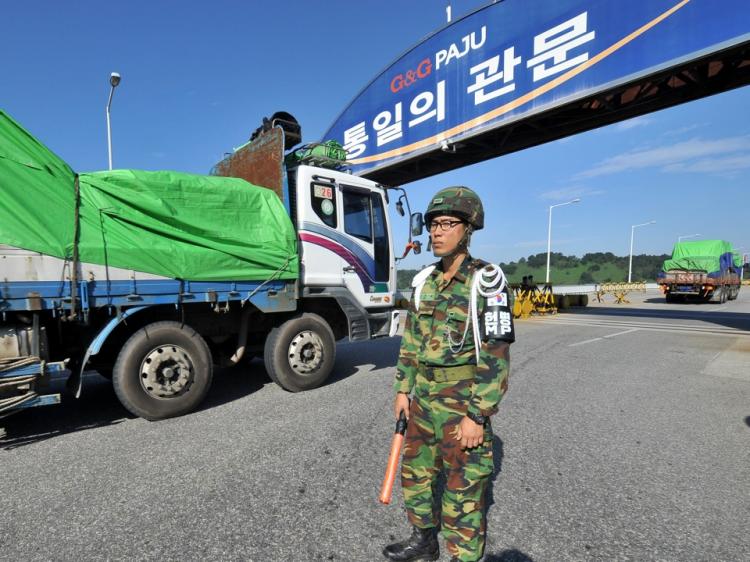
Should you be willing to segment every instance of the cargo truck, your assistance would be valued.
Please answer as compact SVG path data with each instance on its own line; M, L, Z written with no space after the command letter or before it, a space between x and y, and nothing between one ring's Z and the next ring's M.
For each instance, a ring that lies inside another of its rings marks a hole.
M663 270L657 276L657 282L665 296L667 302L683 302L688 298L723 303L737 298L741 284L742 257L733 252L731 243L721 240L699 240L701 241L680 242L675 245L670 259L664 261Z
M65 376L72 396L81 396L84 371L94 370L111 379L118 398L131 413L153 421L194 411L210 388L214 364L230 366L259 354L271 379L290 392L320 387L333 370L337 340L359 341L394 335L398 324L395 260L388 209L389 191L383 185L346 173L344 155L336 144L308 145L292 150L301 140L300 127L291 115L281 112L265 120L249 141L215 166L211 176L127 170L78 174L6 114L0 112L0 373L0 417L28 407L60 402L60 394L46 393L51 379ZM422 216L418 212L410 217L414 233L422 231ZM401 215L404 191L396 204Z

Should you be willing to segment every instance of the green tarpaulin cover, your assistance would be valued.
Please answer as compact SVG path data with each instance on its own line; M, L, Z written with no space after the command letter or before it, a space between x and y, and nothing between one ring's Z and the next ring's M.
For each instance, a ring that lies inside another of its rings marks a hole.
M674 246L671 259L665 260L663 267L663 271L678 270L704 271L708 273L721 271L726 269L732 265L732 245L728 242L721 240L701 240L688 242L679 242Z
M298 279L297 235L281 201L274 192L236 178L214 177L163 171L114 170L79 174L80 207L79 261L136 270L173 278L198 281L227 281L279 279ZM0 243L65 259L73 257L76 197L75 173L69 166L6 114L0 110Z

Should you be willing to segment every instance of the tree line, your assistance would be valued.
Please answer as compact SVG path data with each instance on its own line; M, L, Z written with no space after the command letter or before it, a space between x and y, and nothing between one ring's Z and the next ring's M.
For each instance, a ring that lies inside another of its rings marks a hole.
M610 252L601 252L587 253L580 257L573 255L565 255L559 252L552 252L550 258L551 282L565 284L585 284L627 281L629 256L617 256ZM546 271L547 255L545 251L522 258L517 261L499 263L511 283L520 283L523 277L531 275L536 283L544 282ZM657 255L633 255L632 280L653 282L660 271L665 260L671 257L667 254ZM399 269L398 274L398 287L402 289L410 288L411 280L418 270Z

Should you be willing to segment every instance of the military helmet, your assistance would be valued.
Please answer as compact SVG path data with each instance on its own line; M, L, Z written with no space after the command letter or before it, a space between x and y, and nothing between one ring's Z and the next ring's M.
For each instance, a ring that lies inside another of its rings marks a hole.
M435 216L442 215L454 215L466 221L473 226L474 230L479 230L483 228L484 224L484 214L482 202L477 194L469 188L464 186L454 186L445 188L435 194L428 205L425 215L425 221L429 224L430 220Z

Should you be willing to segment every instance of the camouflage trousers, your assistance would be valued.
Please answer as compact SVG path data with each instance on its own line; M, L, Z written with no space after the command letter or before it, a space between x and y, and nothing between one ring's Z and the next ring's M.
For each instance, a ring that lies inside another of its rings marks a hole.
M450 554L463 561L475 561L480 559L484 551L485 534L486 488L493 471L492 443L493 435L489 422L485 428L483 443L473 449L462 450L455 436L469 402L472 381L440 382L429 381L420 373L415 380L415 394L410 406L410 419L407 430L402 465L402 487L406 509L410 523L421 528L437 527L438 519L435 498L435 484L440 471L445 470L445 487L442 498L441 527Z

